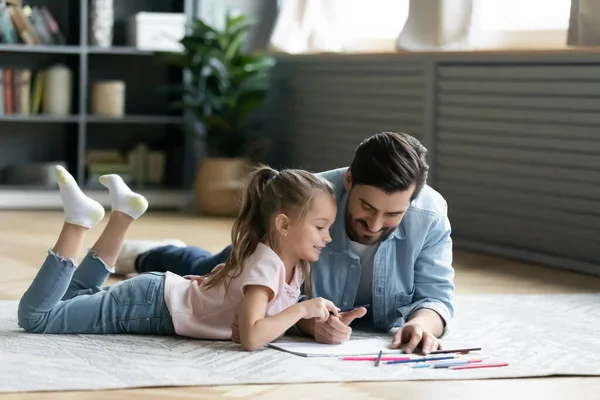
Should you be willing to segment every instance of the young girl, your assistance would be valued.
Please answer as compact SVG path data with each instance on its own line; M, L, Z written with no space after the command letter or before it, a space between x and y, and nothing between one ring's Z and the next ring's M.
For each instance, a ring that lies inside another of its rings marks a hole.
M297 303L302 283L310 294L309 262L317 260L322 248L331 241L328 231L337 214L333 188L329 182L305 171L293 170L276 171L267 167L258 168L252 174L244 195L241 212L234 224L232 232L232 254L227 262L219 266L204 279L187 279L169 272L165 273L152 272L141 274L112 286L101 287L111 272L129 225L146 211L148 204L144 197L132 191L118 175L104 175L98 180L110 190L112 212L104 231L78 267L74 261L80 253L85 233L104 218L104 208L82 192L71 175L63 167L57 166L56 172L66 220L58 239L32 283L21 299L18 310L19 325L29 333L116 333L178 335L204 339L232 339L232 324L236 323L241 345L248 350L257 349L281 336L301 318L314 318L323 323L331 314L338 315L339 310L328 300L316 298Z

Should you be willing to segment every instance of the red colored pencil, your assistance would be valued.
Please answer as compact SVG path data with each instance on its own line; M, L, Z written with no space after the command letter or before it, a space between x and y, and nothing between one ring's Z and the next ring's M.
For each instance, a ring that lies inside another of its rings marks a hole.
M465 365L452 367L448 368L454 370L471 369L482 368L501 367L504 367L510 365L507 363L497 363L493 364L479 364Z

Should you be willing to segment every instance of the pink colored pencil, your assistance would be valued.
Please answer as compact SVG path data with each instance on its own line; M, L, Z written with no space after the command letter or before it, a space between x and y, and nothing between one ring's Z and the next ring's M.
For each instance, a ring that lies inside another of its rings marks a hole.
M494 364L475 364L459 366L452 367L448 368L454 370L471 369L483 368L500 367L504 367L510 365L507 363L498 363Z
M378 357L360 356L347 356L342 358L342 360L347 361L376 361ZM380 360L382 361L386 361L409 360L412 358L408 357L404 357L386 356L382 356Z

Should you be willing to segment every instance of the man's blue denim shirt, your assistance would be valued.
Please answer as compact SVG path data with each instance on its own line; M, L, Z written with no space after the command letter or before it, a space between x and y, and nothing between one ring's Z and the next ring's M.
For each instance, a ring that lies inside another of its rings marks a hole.
M444 335L454 314L454 277L451 229L447 214L447 203L441 195L426 184L417 198L412 201L400 224L390 236L380 244L374 259L371 312L375 328L386 331L404 324L414 311L424 308L435 310L442 318L445 324ZM333 183L336 189L337 217L331 228L332 241L324 248L318 261L312 264L312 296L330 299L340 308L353 306L357 292L361 270L360 260L349 247L349 241L345 229L345 218L347 195L344 185L346 167L317 174Z

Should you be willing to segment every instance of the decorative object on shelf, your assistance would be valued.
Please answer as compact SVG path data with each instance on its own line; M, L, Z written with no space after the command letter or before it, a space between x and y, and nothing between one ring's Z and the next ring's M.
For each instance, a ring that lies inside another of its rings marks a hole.
M91 0L90 7L90 40L92 45L103 47L111 47L113 40L114 10L113 0Z
M43 82L44 83L42 100L43 106L43 113L60 116L68 115L71 113L72 97L72 85L73 81L71 69L61 64L57 64L45 70Z
M0 183L7 185L25 186L25 185L49 188L54 188L57 184L55 174L55 165L60 165L67 169L68 167L66 161L58 160L57 161L42 163L29 163L11 164L4 167L0 174L1 178Z
M246 166L261 160L254 157L266 149L268 142L262 135L261 124L257 111L264 102L269 85L269 73L275 59L267 55L246 50L248 33L253 25L245 15L234 16L227 12L223 29L219 29L199 19L192 20L191 31L181 41L184 50L180 52L161 53L166 62L190 72L190 79L177 88L184 99L174 105L191 112L195 120L188 130L205 145L208 155L198 167L194 188L198 212L211 215L234 216L239 212L239 198L246 172ZM201 129L196 129L196 122L200 122Z
M127 45L143 51L182 51L183 47L180 42L185 34L186 15L181 13L139 12L128 19L127 24Z
M102 81L96 82L92 85L91 110L93 114L111 117L123 117L125 112L125 90L126 86L124 81L115 80L117 81Z

